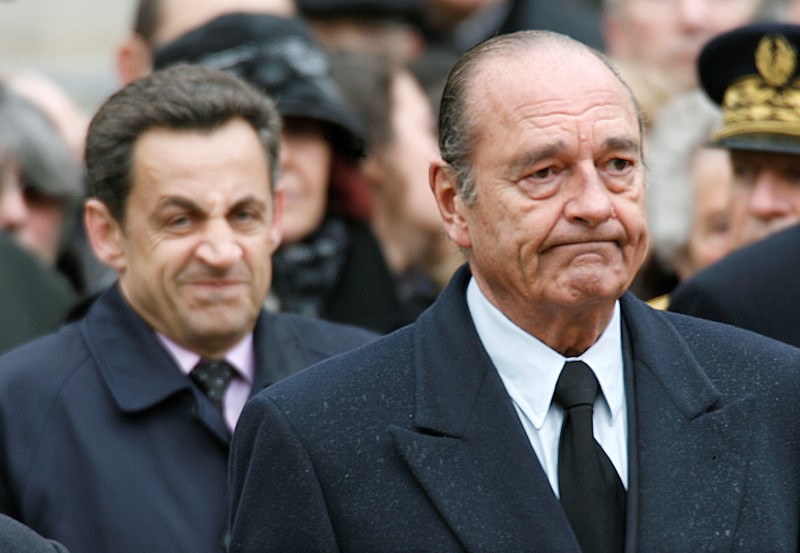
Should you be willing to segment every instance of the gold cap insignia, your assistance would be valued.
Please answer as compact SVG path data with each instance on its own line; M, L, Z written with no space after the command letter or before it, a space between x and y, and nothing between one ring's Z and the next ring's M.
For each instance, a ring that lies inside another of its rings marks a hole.
M761 39L755 52L755 65L766 84L777 87L785 86L794 73L797 65L797 55L796 51L783 36L768 36Z
M800 79L794 77L797 66L797 51L783 35L766 35L760 41L755 52L755 65L759 75L748 75L737 80L726 89L722 104L724 119L723 127L715 134L714 139L718 140L744 134L763 133L779 134L800 137Z

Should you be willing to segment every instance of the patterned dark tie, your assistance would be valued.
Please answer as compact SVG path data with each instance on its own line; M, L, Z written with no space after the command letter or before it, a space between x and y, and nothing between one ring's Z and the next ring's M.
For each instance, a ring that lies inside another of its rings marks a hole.
M560 440L558 472L561 503L575 533L583 553L599 553L622 552L624 548L625 506L625 489L612 463L598 443L594 440L592 422L594 401L599 391L599 385L590 367L581 361L571 361L566 363L557 382L554 399L565 411Z
M220 413L223 413L223 400L226 389L234 374L234 370L227 362L223 361L208 362L202 361L190 372L190 377L211 401Z

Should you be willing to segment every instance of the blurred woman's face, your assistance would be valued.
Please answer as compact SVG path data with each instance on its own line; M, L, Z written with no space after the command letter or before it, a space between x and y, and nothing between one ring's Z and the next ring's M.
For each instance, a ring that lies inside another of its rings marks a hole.
M680 279L685 280L699 270L719 260L730 251L730 218L729 209L731 193L732 177L729 155L726 150L718 148L701 148L694 157L691 168L694 187L694 211L686 248L686 254L676 261L676 269Z
M282 243L287 244L299 242L314 232L323 221L327 207L328 190L333 152L331 146L325 136L323 123L311 119L288 117L283 120L282 140L281 173L278 183L284 194L283 235Z
M393 137L385 155L388 166L387 177L398 190L396 196L400 198L398 206L407 221L428 233L443 234L443 229L437 205L428 181L428 172L430 164L438 159L439 153L435 132L435 122L431 106L422 88L408 71L404 71L397 74L392 81L391 96L392 101L391 122Z

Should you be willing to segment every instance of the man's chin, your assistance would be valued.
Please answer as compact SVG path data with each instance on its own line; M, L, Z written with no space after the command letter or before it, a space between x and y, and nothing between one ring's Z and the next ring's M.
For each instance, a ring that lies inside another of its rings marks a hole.
M184 324L197 335L203 335L211 337L215 335L224 336L234 334L243 334L253 328L257 314L251 315L252 309L245 309L241 307L233 308L218 308L192 310L184 320Z
M616 278L609 278L606 272L595 274L582 274L568 281L564 288L563 303L569 306L576 307L607 303L616 301L624 292L625 288L624 283L619 283Z
M200 351L212 349L225 351L236 345L248 332L252 330L252 327L241 324L195 324L187 330L194 348Z

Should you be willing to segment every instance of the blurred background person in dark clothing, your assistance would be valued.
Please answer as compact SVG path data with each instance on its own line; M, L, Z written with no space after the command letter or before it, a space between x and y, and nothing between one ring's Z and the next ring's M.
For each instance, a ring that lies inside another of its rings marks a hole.
M309 20L323 43L332 50L357 50L383 54L404 62L415 61L432 49L447 49L459 55L478 42L495 34L535 28L554 30L574 37L598 49L602 48L600 0L297 0L298 11Z
M495 34L530 29L545 29L560 32L598 49L602 49L601 18L601 8L598 0L421 0L428 27L434 33L448 37L455 48L462 52L481 41Z
M76 211L83 196L83 189L78 166L65 143L55 128L40 110L4 85L0 84L0 227L2 231L0 239L0 303L3 307L0 319L0 352L54 329L61 323L83 287L83 274L80 259L71 248L70 238Z
M428 47L423 27L422 0L296 0L298 12L308 21L322 45L330 52L360 52L386 56L403 64L417 59L426 54Z
M373 200L371 225L379 241L390 268L400 281L403 295L426 306L432 302L465 258L446 237L428 179L429 164L439 158L433 110L427 95L411 70L383 56L351 53L332 55L333 74L340 84L346 99L366 124L369 144L368 153L361 163L361 169L370 187Z
M45 263L55 266L61 256L68 254L63 249L72 230L71 224L84 194L80 169L64 140L52 123L38 108L4 85L0 84L0 148L5 159L4 176L6 188L20 191L22 200L19 205L20 212L12 224L6 226L22 244L38 255ZM82 286L80 274L69 274L77 290Z

